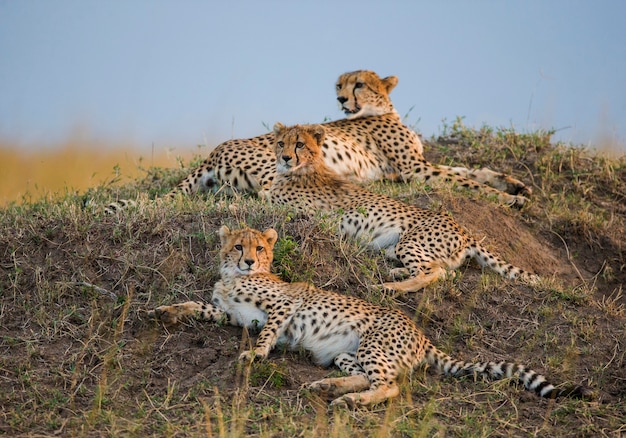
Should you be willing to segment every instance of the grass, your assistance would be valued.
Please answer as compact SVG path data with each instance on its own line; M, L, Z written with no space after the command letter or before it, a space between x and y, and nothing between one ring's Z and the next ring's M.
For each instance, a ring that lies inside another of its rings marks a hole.
M113 184L109 179L81 193L72 190L7 205L0 210L0 431L8 436L333 436L620 436L626 432L625 300L622 285L626 283L625 228L626 161L595 156L587 150L550 142L550 132L522 133L492 128L468 129L458 120L439 137L428 140L426 155L433 163L487 165L531 183L534 193L531 204L520 211L501 207L480 196L416 184L372 184L369 188L449 213L508 261L542 275L544 281L532 288L502 279L471 264L418 294L396 297L385 295L376 286L387 279L389 262L335 236L332 217L310 218L248 198L219 199L198 197L157 204L146 200L167 191L187 171L150 168L140 170L141 180ZM598 392L598 401L544 400L507 383L442 378L422 369L404 379L402 395L388 404L354 412L329 409L327 402L300 389L302 384L337 372L314 367L305 353L274 351L268 361L243 368L235 360L254 337L237 328L191 321L169 329L145 317L145 311L160 305L191 299L207 300L218 277L218 228L224 223L231 226L275 227L279 233L274 269L289 281L311 281L317 285L406 310L441 349L461 359L506 359L528 364L555 382L586 383ZM118 216L106 216L91 206L144 193L138 206Z
M131 182L136 179L145 177L151 167L177 167L183 159L191 157L191 151L186 152L183 158L174 154L173 150L158 150L142 154L133 145L123 144L110 145L79 138L72 138L59 145L41 148L25 148L21 145L0 140L0 205L6 205L10 203L31 203L43 197L66 192L83 192L91 187L100 186L107 187Z

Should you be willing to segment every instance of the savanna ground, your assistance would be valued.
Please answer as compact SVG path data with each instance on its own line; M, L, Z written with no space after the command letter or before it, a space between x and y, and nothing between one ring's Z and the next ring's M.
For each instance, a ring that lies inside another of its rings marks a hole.
M105 183L82 194L69 193L0 209L0 434L17 436L612 436L626 435L626 303L622 286L626 281L626 158L606 159L567 145L551 143L549 133L518 134L508 129L467 129L458 120L428 142L426 155L433 163L484 165L513 174L533 186L532 204L516 211L473 194L415 184L372 184L370 188L421 206L449 213L511 263L542 275L542 284L533 288L506 280L470 264L453 277L415 294L394 297L380 292L375 286L386 279L389 266L383 259L335 237L333 217L310 218L245 197L228 199L205 196L160 203L145 202L117 216L105 216L96 206L118 198L137 197L148 200L170 189L187 171L151 167L139 181L121 185ZM299 389L302 384L336 372L311 365L305 353L274 351L268 360L243 368L235 362L241 349L254 340L238 328L191 321L171 328L145 317L145 311L160 305L191 299L208 300L218 275L218 228L224 223L230 226L275 227L280 235L273 268L287 281L306 280L321 286L405 310L440 348L461 360L511 360L527 364L557 383L583 383L597 391L596 401L544 400L509 383L443 378L423 369L405 379L401 396L385 405L354 411L329 409L326 401Z
M194 150L185 150L183 156L175 155L178 148L174 147L156 149L153 144L151 152L142 154L131 144L118 143L113 147L105 142L94 140L84 135L74 135L62 142L41 147L0 140L0 206L13 202L24 203L31 203L51 194L69 191L84 191L94 186L127 183L145 174L144 169L151 167L174 167L185 158L191 158Z

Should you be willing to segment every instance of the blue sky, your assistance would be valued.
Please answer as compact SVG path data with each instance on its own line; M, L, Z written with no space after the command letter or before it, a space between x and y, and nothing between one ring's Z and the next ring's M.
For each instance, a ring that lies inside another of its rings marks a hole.
M213 146L229 138L259 135L275 122L311 123L343 117L335 101L334 84L339 74L356 69L372 69L382 76L397 75L400 82L390 96L399 112L426 137L440 133L444 119L450 122L462 115L469 126L513 127L521 133L538 129L557 129L556 139L581 144L626 143L626 2L565 0L451 1L353 1L349 0L283 1L18 1L0 0L0 138L39 148L58 142L77 132L112 144L131 141L139 147L194 148L198 143Z

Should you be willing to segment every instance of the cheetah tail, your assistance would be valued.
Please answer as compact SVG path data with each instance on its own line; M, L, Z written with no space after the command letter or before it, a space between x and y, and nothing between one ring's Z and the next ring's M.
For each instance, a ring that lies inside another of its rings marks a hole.
M539 281L539 277L522 269L512 265L502 259L498 256L492 253L478 243L471 244L471 255L482 267L486 267L496 272L502 276L509 279L517 279L530 284L535 284Z
M590 400L594 398L594 394L589 388L578 385L571 385L557 388L547 381L544 376L525 366L508 362L465 362L453 359L431 344L427 346L425 360L430 365L435 367L446 376L459 377L470 375L488 377L495 380L512 379L523 384L526 389L534 392L539 396L546 398L552 398L565 397Z

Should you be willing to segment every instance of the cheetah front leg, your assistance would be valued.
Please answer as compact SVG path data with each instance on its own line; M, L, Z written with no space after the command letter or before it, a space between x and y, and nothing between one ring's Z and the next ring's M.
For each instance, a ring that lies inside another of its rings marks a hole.
M259 335L255 347L251 350L247 350L241 353L239 357L239 361L246 362L258 359L265 359L276 343L281 334L286 330L294 316L299 303L285 299L271 303L263 303L260 308L264 311L268 313L268 318Z
M524 206L529 200L526 196L510 194L474 180L449 171L450 168L446 166L436 166L424 161L415 171L402 174L402 180L414 180L431 183L432 182L451 183L458 189L468 189L477 192L496 197L499 203L510 206L520 208Z
M222 310L211 304L192 301L176 304L170 306L160 306L152 310L147 312L148 316L157 318L166 324L174 324L187 317L195 317L199 319L216 322L221 321L230 321L228 315Z

